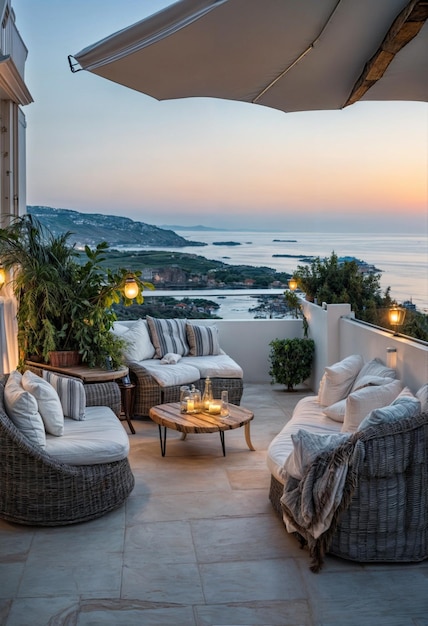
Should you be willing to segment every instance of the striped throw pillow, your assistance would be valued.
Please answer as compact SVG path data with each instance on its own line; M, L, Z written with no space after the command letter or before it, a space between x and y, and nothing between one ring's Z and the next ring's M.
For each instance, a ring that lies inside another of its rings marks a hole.
M76 420L80 421L85 419L86 395L83 383L77 378L62 376L43 369L43 378L52 385L57 392L62 406L64 416Z
M190 349L190 356L198 356L217 355L221 353L218 336L218 329L216 325L208 326L203 326L190 324L186 324L186 328L187 338Z
M152 343L155 349L155 357L161 359L168 353L173 353L182 356L186 356L189 352L189 348L186 336L186 321L181 319L160 319L147 316L146 318Z

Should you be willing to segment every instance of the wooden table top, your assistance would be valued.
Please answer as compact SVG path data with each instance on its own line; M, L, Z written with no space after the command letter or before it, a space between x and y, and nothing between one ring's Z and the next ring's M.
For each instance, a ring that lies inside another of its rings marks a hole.
M162 426L176 430L183 433L209 433L228 430L238 428L247 424L254 418L254 414L247 409L236 405L229 404L229 416L225 417L200 413L189 414L180 412L180 403L174 403L163 404L152 407L149 412L150 418L156 423Z
M67 367L57 367L42 363L29 361L26 361L26 365L30 367L38 368L78 378L87 383L108 382L123 378L125 376L129 374L129 369L124 366L117 370L110 370L99 368L91 368L86 365L82 365Z

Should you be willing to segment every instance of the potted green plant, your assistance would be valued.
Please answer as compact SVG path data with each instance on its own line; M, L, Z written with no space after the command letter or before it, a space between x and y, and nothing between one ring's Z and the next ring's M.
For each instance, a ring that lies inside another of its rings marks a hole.
M122 362L121 350L122 342L110 332L116 316L110 305L121 301L127 306L135 301L126 297L123 290L129 271L122 268L114 272L102 267L108 245L105 241L99 244L92 251L87 245L80 255L69 242L70 233L55 235L28 214L16 219L6 229L0 229L0 255L4 267L11 275L11 283L17 302L18 342L21 363L28 359L49 362L52 352L68 352L77 353L83 362L90 366L118 368ZM139 305L143 302L142 290L153 286L140 280L140 272L136 272L134 277L140 291L135 299Z
M299 297L292 291L285 291L284 298L290 311L296 319L302 316L304 338L282 339L276 339L270 342L270 355L269 353L270 365L269 373L272 382L286 385L288 391L292 391L295 386L303 382L310 376L315 348L315 342L307 337L308 331L308 322L303 312Z
M291 339L276 339L270 342L271 351L269 355L270 361L270 365L269 374L272 379L272 384L277 383L286 385L288 391L292 391L295 386L303 382L310 376L315 347L314 340L307 338L295 338Z

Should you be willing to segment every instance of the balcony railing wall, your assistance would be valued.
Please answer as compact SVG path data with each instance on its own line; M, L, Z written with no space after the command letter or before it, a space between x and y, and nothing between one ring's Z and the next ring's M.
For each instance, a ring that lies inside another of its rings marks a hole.
M340 357L355 353L359 353L367 360L377 357L386 363L387 348L396 348L397 362L396 368L397 375L411 390L415 391L428 382L428 345L422 342L413 341L405 337L395 336L392 333L363 324L351 319L341 318L339 324Z
M397 376L414 391L428 381L428 345L395 335L390 332L359 322L355 320L348 304L327 305L322 307L302 300L303 309L309 325L309 336L315 340L315 357L312 375L307 383L316 392L325 367L351 354L360 353L366 361L377 357L386 363L387 348L392 347L397 349ZM303 337L303 320L287 319L229 320L223 319L214 321L219 329L220 343L230 356L240 363L244 370L244 380L248 383L270 383L269 370L269 342L273 339ZM199 324L212 324L213 320L198 320Z

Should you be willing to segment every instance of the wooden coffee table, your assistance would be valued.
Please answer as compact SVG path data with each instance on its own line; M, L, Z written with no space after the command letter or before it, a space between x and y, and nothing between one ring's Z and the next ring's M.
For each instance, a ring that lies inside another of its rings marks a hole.
M219 432L222 446L223 456L226 455L225 448L224 431L234 429L244 426L245 440L250 450L255 450L251 442L250 435L250 421L254 418L254 414L250 411L242 407L229 404L229 416L223 417L201 413L189 414L180 412L180 403L173 403L163 404L152 407L149 412L149 416L154 422L158 424L161 450L162 456L165 456L166 448L166 437L168 428L178 431L182 433L182 439L185 439L188 433L208 433Z

